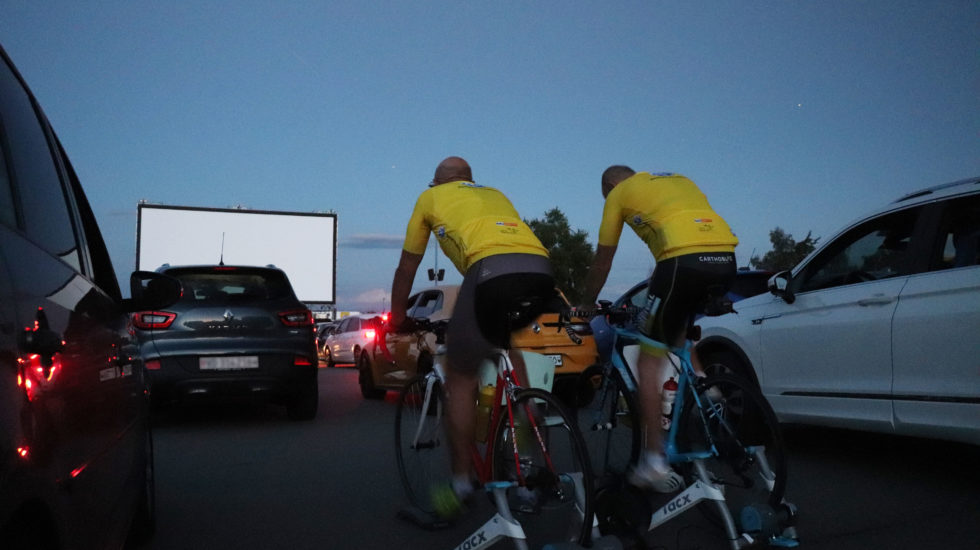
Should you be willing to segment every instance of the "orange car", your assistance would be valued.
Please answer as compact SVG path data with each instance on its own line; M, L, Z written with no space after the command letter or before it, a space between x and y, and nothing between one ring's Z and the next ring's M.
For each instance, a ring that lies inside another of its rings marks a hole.
M569 403L576 390L580 373L597 362L597 350L588 320L573 318L570 328L577 334L577 343L569 336L559 322L559 303L552 310L542 314L535 323L517 332L512 339L513 348L541 354L551 359L555 365L554 392ZM432 367L432 356L436 347L434 334L429 333L387 333L386 340L393 362L386 360L379 346L362 355L359 377L362 393L367 398L380 398L389 390L398 390L417 373L426 371ZM459 285L442 285L423 290L410 297L407 315L412 318L427 318L432 321L448 319L451 315L459 289ZM560 300L567 306L567 300L561 295Z

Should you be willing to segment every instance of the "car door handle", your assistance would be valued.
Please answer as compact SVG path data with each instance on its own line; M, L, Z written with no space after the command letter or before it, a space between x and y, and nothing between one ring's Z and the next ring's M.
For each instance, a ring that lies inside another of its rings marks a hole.
M781 317L781 314L771 314L769 315L765 315L762 317L750 320L753 325L761 325L763 321L777 318Z
M895 299L894 297L885 296L877 296L870 298L862 299L857 301L858 305L868 307L866 306L885 305L892 303Z

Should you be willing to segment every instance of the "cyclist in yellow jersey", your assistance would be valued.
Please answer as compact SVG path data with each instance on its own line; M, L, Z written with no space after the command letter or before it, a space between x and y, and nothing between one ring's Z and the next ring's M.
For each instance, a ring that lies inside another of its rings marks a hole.
M430 187L419 196L409 222L400 261L393 279L391 321L393 327L402 327L405 321L407 302L416 273L425 252L430 232L436 236L442 250L464 276L446 336L447 430L449 438L453 476L450 495L457 505L473 491L471 445L475 435L475 409L479 364L496 348L510 348L510 332L531 324L539 312L534 312L518 322L507 319L507 307L517 298L540 297L542 305L555 291L547 250L523 221L508 199L498 190L474 183L469 164L461 157L450 157L440 162ZM526 370L521 353L512 353L511 358L520 381L526 381ZM444 502L446 494L434 496Z
M585 308L592 307L609 274L624 222L647 244L656 260L656 267L649 283L645 325L640 329L653 339L671 346L682 345L689 325L711 289L713 293L722 293L730 287L736 272L734 249L738 241L726 222L710 206L705 196L692 181L678 174L636 172L626 166L616 165L608 168L602 175L602 192L605 200L596 253L586 281ZM665 458L660 424L662 401L660 382L667 364L666 350L642 345L637 367L639 392L644 430L644 451L627 479L635 485L661 492L674 492L682 487L683 479L671 469ZM696 353L692 352L693 365L700 371Z

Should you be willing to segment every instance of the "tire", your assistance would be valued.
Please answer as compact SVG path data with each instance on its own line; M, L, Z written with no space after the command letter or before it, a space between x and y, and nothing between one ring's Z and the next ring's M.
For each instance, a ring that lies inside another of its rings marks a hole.
M307 421L315 418L318 410L318 402L319 398L317 377L313 376L311 382L300 391L299 395L287 404L287 415L291 420L300 421Z
M494 431L491 471L495 481L515 481L521 486L509 489L507 494L514 517L523 526L529 547L538 548L546 544L566 542L587 546L593 523L593 481L590 464L583 440L572 418L553 394L537 389L524 389L519 391L512 405L515 430L511 429L507 414L502 414ZM534 424L528 422L528 418L534 418Z
M327 368L332 368L336 365L333 361L332 354L328 346L325 343L324 348L324 354Z
M443 419L446 404L442 386L435 376L416 376L400 391L397 403L395 419L395 446L399 475L408 500L413 505L428 514L436 514L428 493L436 482L446 480L451 473L449 447ZM426 384L431 378L433 385L429 408L423 411Z
M371 371L370 361L366 353L363 353L358 356L359 384L362 396L367 399L381 399L386 395L386 390L375 387Z
M127 547L136 547L149 540L156 530L155 476L152 429L147 426L144 442L144 454L142 464L143 469L142 486L136 511L131 524L127 539Z
M755 376L751 369L732 351L725 349L713 349L715 350L705 352L700 356L702 360L702 366L706 375L710 376L718 374L726 374L739 376L744 380L751 382L759 390L759 386Z
M776 416L769 404L755 386L741 377L729 374L717 374L697 382L696 389L702 404L698 406L689 392L685 397L677 440L679 452L707 450L712 442L718 454L703 460L709 479L704 480L720 487L725 494L725 504L737 524L744 511L751 510L764 515L778 510L783 499L787 474L787 462L784 442ZM716 503L709 502L699 505L706 516L721 526L721 519ZM692 465L685 470L689 483L698 475Z
M641 445L640 414L635 401L635 394L627 389L620 373L616 368L595 365L583 371L579 396L582 403L575 411L575 417L587 450L594 474L600 480L625 475L629 467L637 460Z

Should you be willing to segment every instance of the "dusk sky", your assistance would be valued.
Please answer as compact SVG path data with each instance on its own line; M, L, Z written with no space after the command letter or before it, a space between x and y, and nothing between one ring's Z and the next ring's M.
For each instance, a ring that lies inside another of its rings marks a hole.
M919 188L980 175L980 1L703 1L289 2L280 1L102 2L4 0L0 16L0 42L34 91L66 148L103 229L117 273L123 281L134 267L138 201L172 205L305 212L334 210L338 217L337 308L371 311L385 306L411 209L442 158L457 154L471 162L475 181L501 189L527 220L558 206L594 243L602 209L599 176L609 164L627 164L637 170L678 172L694 179L741 239L736 252L740 266L769 250L768 232L777 225L801 240L809 231L824 240L865 212ZM655 262L640 241L627 228L602 297L613 298L649 274ZM332 245L314 235L296 235L313 255ZM440 252L439 266L447 269L447 284L462 280ZM435 263L432 244L421 267ZM427 286L422 269L415 288Z

